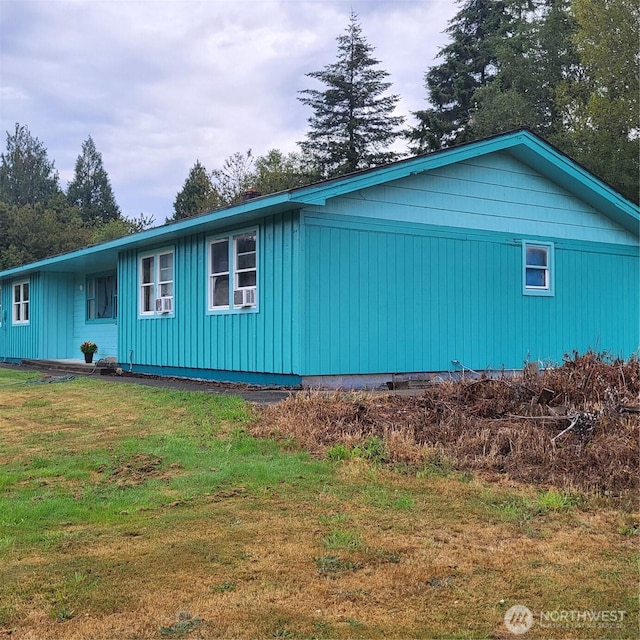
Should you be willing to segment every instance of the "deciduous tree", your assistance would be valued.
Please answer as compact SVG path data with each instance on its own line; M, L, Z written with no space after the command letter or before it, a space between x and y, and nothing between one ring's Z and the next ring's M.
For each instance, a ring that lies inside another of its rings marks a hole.
M240 202L242 198L242 194L254 186L255 175L254 170L254 158L251 149L244 153L237 152L226 158L221 169L215 169L210 173L214 192L218 207L227 206Z
M0 268L9 268L89 245L92 230L84 226L78 208L69 206L64 195L60 194L46 203L41 203L9 206L5 204L0 205L1 212L0 217L5 220L3 237L0 242Z
M640 8L635 0L573 0L572 9L578 26L575 36L583 72L582 77L568 86L565 93L565 113L573 152L585 165L628 197L637 201L639 194L639 181L638 145L639 137L638 116L640 91L638 42L639 38Z
M257 191L264 195L290 189L308 184L319 178L314 173L312 168L304 160L301 154L293 153L285 154L276 149L272 149L264 156L258 157L255 162L255 173L253 185Z

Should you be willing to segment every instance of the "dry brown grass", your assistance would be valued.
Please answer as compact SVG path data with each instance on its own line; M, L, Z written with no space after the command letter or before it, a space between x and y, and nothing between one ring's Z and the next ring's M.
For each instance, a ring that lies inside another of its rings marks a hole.
M384 439L389 461L421 465L444 460L457 468L503 475L518 481L610 495L634 494L639 488L640 449L638 412L640 408L640 372L638 360L612 361L594 353L568 358L562 367L541 373L526 371L521 376L495 379L487 378L444 382L434 385L417 396L307 393L298 395L265 410L255 430L256 434L293 438L309 451L322 455L331 447L340 444L351 447L372 438Z
M192 637L197 638L510 638L501 621L507 606L524 601L533 611L560 609L623 609L632 615L633 574L625 557L633 548L633 541L615 533L621 517L612 511L597 515L581 512L550 515L539 521L540 535L530 535L519 524L488 520L484 507L469 508L487 489L480 484L464 483L449 478L399 479L380 470L368 480L399 487L417 497L413 510L404 512L368 504L357 495L346 498L337 491L322 492L301 504L284 497L231 497L223 503L201 503L177 515L172 527L154 525L152 520L135 534L102 532L99 539L42 554L23 554L13 567L19 591L36 593L18 604L21 621L0 636L30 640ZM69 620L55 621L49 613L50 600L69 588L74 575L84 576L95 585L70 603L75 614ZM358 532L364 544L355 550L326 550L323 540L335 526ZM561 633L565 638L601 638L599 630L574 628ZM343 472L346 485L363 472L367 465L345 463ZM179 634L181 613L199 621L191 634ZM317 559L336 556L341 562L334 570L322 571ZM607 637L632 638L632 625ZM527 638L549 638L542 630L534 628Z
M536 612L554 610L625 610L627 617L624 626L608 630L575 627L550 633L535 625L526 638L635 638L637 634L637 515L612 508L611 504L539 509L539 489L513 482L502 472L489 484L478 474L396 473L392 468L355 457L334 465L286 453L267 442L239 434L247 422L216 417L215 398L201 394L186 396L78 379L69 386L0 389L0 460L7 484L0 492L0 635L5 640L87 640L193 638L320 638L512 638L503 625L504 612L513 604L524 604ZM13 540L17 526L3 508L23 494L29 509L51 502L68 508L77 502L79 512L49 514L40 536ZM372 422L375 403L394 420L407 419L398 398L361 397L349 399L350 412L339 413ZM392 459L418 460L416 444L389 431ZM122 495L129 496L126 510L101 519L92 515ZM92 473L79 480L74 465L62 466L64 459L84 461L93 455ZM348 442L376 434L368 426L359 436L344 418L339 424ZM31 494L11 483L11 474L27 470ZM255 468L264 462L279 474L260 481ZM316 402L326 424L332 421L330 403ZM236 472L219 478L220 467L232 461ZM326 443L314 445L318 454L334 442L328 426ZM179 431L185 448L166 448ZM196 449L208 454L194 461ZM151 452L150 442L165 449Z

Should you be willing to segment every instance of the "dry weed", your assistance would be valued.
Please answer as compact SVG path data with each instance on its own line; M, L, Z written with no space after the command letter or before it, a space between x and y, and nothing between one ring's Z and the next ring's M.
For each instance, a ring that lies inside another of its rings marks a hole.
M265 409L259 422L254 428L255 434L292 438L313 454L324 455L328 449L338 444L351 448L373 437L384 440L390 462L423 464L431 459L446 459L460 469L504 474L514 480L559 486L568 489L617 495L638 490L638 470L640 466L639 421L640 368L637 357L625 362L590 352L566 357L563 366L541 372L527 369L517 377L488 378L444 382L427 388L421 395L411 396L336 393L332 395L303 393Z

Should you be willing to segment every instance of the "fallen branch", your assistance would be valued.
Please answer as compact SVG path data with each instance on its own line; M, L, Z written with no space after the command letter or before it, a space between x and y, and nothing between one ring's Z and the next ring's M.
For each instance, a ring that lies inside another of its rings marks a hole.
M561 415L556 415L548 414L550 415L533 416L517 415L513 414L509 414L504 418L495 418L492 420L508 420L512 419L533 420L548 420L565 421L569 419L567 416Z
M571 423L568 427L558 434L552 438L551 437L551 442L555 444L555 440L566 433L570 430L574 428L578 421L580 415L576 415Z

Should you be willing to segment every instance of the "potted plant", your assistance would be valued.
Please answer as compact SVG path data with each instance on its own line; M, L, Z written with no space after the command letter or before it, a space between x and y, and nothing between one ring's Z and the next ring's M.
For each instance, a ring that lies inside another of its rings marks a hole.
M86 363L92 363L93 359L93 355L98 351L98 347L96 343L90 341L86 341L81 344L80 349L84 355Z

